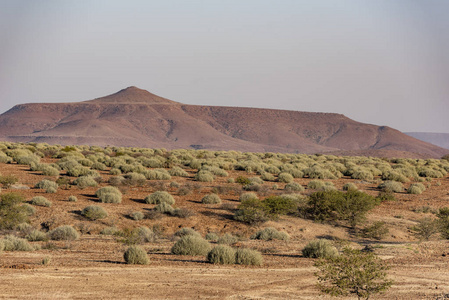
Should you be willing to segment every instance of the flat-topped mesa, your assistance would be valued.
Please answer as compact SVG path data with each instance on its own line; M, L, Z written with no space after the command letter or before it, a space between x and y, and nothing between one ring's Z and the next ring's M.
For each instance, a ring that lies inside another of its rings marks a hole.
M82 102L95 103L116 103L149 104L177 104L179 103L159 96L158 96L147 91L134 86L130 86L115 93L104 97L97 98L93 100L84 101Z

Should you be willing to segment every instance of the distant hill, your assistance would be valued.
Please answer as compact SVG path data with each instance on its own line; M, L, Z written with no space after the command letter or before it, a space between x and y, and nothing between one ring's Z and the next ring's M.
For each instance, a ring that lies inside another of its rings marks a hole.
M340 114L328 113L318 113L282 110L251 108L188 105L166 99L135 87L130 87L108 96L88 101L69 103L38 103L17 105L0 116L0 139L17 142L46 142L52 144L83 144L104 146L108 145L165 148L169 149L180 148L266 152L313 153L346 153L357 153L368 150L372 155L374 150L381 150L393 157L397 152L401 156L440 157L449 152L449 150L421 141L388 127L359 123Z
M419 132L407 132L404 134L406 134L420 140L436 145L443 148L449 149L449 133L439 133Z

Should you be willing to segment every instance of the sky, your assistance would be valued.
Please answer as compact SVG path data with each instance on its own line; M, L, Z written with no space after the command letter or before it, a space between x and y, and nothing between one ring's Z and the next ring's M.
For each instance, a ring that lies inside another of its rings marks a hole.
M338 0L141 0L116 1L112 0L44 0L40 1L0 0L0 114L17 104L40 102L71 102L88 100L107 95L129 86L136 86L168 99L188 104L273 108L303 111L340 113L360 122L389 126L405 132L449 132L449 0Z

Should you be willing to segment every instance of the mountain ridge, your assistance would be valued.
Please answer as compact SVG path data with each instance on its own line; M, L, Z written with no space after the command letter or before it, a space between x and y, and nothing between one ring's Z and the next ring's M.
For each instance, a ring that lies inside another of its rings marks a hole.
M18 104L0 116L0 139L17 142L46 142L56 144L79 144L147 147L158 148L163 147L168 149L183 148L261 152L328 153L349 151L380 150L406 152L413 156L438 158L449 152L449 150L410 137L390 127L360 123L340 114L307 112L271 109L239 107L189 105L163 98L147 91L132 86L113 94L91 100L67 103L38 103Z

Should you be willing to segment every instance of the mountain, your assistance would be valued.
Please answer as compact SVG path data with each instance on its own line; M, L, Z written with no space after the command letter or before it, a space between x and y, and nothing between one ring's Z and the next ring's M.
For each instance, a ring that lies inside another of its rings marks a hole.
M439 133L419 132L405 132L405 134L406 134L420 140L436 145L443 148L449 149L449 133Z
M129 87L111 95L87 101L72 103L34 103L17 105L0 116L0 140L19 142L46 142L52 144L76 144L148 147L173 149L184 148L247 151L264 152L317 153L361 153L365 150L374 155L378 149L392 157L396 153L401 156L440 157L449 151L406 135L392 128L361 123L350 119L341 114L304 112L283 110L250 108L188 105L169 100L135 87Z

